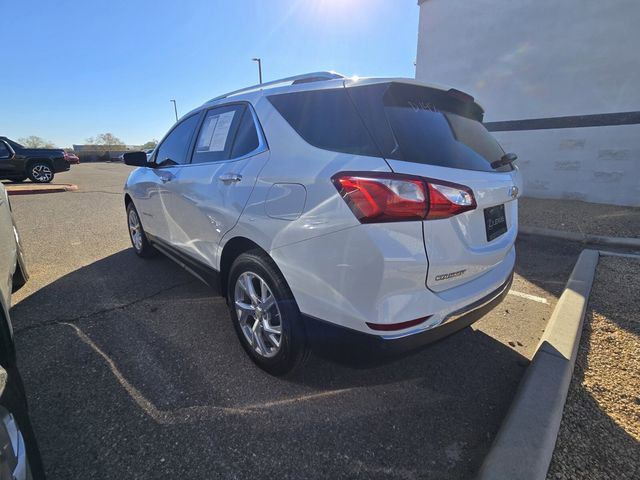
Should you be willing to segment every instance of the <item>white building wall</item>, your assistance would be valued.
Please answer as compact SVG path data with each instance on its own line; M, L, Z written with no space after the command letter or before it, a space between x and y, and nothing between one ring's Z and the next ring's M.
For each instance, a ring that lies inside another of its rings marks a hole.
M636 0L440 0L421 1L416 73L416 79L452 86L472 94L486 110L485 122L640 111L640 1ZM640 206L640 124L530 130L496 131L495 135L504 145L506 150L517 152L525 181L525 195L546 198L574 198L595 202Z

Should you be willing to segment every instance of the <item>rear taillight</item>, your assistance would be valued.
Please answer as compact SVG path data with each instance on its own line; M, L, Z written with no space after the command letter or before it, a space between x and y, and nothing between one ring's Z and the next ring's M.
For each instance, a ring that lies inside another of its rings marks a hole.
M434 219L447 218L476 208L476 203L472 191L467 187L461 185L449 184L441 184L429 182L429 211L427 219Z
M475 208L476 204L472 191L467 187L447 182L400 174L369 172L365 173L353 172L343 172L335 175L332 180L339 193L361 223L369 223L437 219L447 218Z

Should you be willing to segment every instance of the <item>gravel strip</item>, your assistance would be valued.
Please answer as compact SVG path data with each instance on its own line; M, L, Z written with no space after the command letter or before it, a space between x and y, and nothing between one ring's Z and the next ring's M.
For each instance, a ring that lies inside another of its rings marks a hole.
M640 479L640 317L638 313L640 309L640 260L615 257L601 257L590 298L573 378L569 391L554 455L547 477L549 479Z
M561 200L522 198L519 201L519 220L521 225L590 234L618 237L640 238L640 208L582 202L573 200Z

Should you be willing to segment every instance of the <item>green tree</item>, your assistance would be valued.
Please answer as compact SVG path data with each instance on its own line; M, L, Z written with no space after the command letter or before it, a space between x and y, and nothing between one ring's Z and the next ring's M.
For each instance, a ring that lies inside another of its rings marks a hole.
M158 142L158 140L154 139L152 140L147 142L141 146L141 150L153 149L157 146Z
M32 135L27 137L19 138L18 142L26 147L31 148L54 148L56 147L54 143L37 136Z

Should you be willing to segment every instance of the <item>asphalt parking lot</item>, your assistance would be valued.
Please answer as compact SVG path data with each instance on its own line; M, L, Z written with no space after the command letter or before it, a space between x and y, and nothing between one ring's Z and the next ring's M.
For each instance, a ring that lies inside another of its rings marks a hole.
M78 192L11 197L30 268L31 282L14 296L13 318L20 364L28 393L32 417L50 479L153 478L252 478L256 476L287 478L471 478L478 468L510 404L518 384L582 246L534 237L519 238L516 274L511 293L500 306L472 327L412 354L386 362L355 365L312 355L304 369L295 377L284 380L267 375L252 364L238 343L223 300L168 259L140 260L129 246L121 189L130 167L119 164L82 164L55 178L61 182L78 184Z

